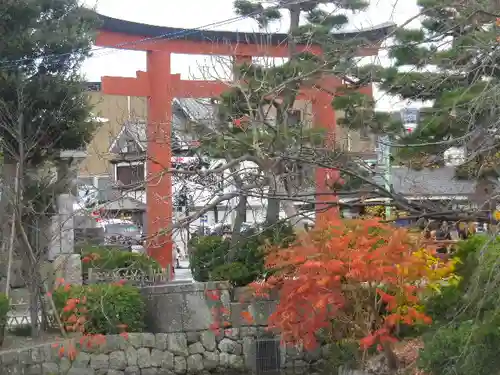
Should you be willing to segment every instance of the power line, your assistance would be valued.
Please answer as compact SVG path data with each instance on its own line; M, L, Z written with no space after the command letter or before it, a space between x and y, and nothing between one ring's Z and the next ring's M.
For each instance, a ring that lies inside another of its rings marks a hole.
M160 40L171 40L176 39L215 27L229 24L263 13L266 9L253 12L247 15L235 17L215 22L192 29L185 29L174 32L168 33L153 37L144 38L138 41L121 43L114 45L115 46L100 47L93 49L93 51L98 51L110 49L119 49L127 46L140 44L151 41ZM0 68L7 68L15 66L20 63L27 61L49 58L55 59L59 57L71 55L77 51L73 51L67 53L42 55L35 58L25 58L14 60L10 60L0 61ZM296 0L293 4L300 4L309 0Z
M121 43L111 46L94 48L93 51L98 51L110 49L119 49L126 46L136 45L151 41L160 40L170 40L175 39L202 31L204 31L208 28L230 24L242 19L249 17L250 15L246 16L239 16L205 25L193 29L185 30L180 30L175 32L167 33L158 36L145 38L132 42ZM25 58L14 60L10 60L4 61L0 64L0 68L3 68L13 66L23 62L45 58L57 58L65 56L71 55L77 51L73 51L68 53L43 55L35 58Z

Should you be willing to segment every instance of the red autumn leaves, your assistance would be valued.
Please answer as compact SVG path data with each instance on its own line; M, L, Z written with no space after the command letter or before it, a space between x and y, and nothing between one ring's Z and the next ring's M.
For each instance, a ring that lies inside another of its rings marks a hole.
M276 310L269 319L269 328L278 330L285 342L302 344L307 348L315 347L318 330L325 330L332 335L332 321L340 322L347 332L365 348L394 341L393 332L398 325L430 324L430 318L418 310L429 265L413 254L418 248L405 229L398 229L375 220L354 220L346 221L338 219L326 228L320 228L304 234L290 247L283 249L272 249L267 258L267 267L278 271L265 281L253 284L256 295L266 295L272 290L279 291L279 302Z

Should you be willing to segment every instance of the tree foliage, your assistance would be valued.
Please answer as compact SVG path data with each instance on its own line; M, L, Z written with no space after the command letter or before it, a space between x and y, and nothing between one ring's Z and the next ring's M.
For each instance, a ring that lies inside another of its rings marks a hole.
M303 236L287 248L276 249L268 254L265 266L276 270L263 282L254 284L256 295L265 295L273 291L279 291L279 302L276 310L269 319L270 327L277 328L286 342L301 343L310 348L315 345L318 331L323 329L334 339L356 339L364 349L376 346L390 355L390 343L395 341L394 329L401 324L410 325L430 323L431 319L420 310L423 295L439 287L443 278L449 278L448 282L452 282L454 262L441 260L433 256L433 252L421 249L405 229L398 229L373 219L345 221L339 219L325 228L317 229Z
M88 141L93 133L93 125L88 121L89 113L89 106L83 92L82 78L78 72L82 62L89 54L96 24L96 20L89 9L83 8L78 0L44 0L40 1L18 0L5 0L0 6L0 23L3 37L0 41L0 121L2 142L6 159L15 160L21 157L34 166L51 157L61 149L78 149Z
M247 155L247 160L256 164L259 172L241 172L242 183L258 184L267 191L268 200L266 222L271 225L279 221L280 206L289 218L297 213L290 200L279 198L293 195L315 185L314 169L317 165L318 153L327 153L325 146L327 138L324 131L315 126L328 124L309 124L305 118L297 119L293 114L301 89L329 90L316 85L326 76L344 76L344 72L356 65L355 57L364 41L357 38L347 40L334 33L349 22L345 10L355 11L365 9L368 3L360 0L339 1L335 0L297 1L258 1L238 0L233 3L237 13L255 19L262 28L275 21L281 20L286 13L290 18L288 29L288 59L283 63L242 63L234 66L235 84L218 99L219 129L202 140L202 149L213 156L223 156L231 161ZM303 47L311 44L322 48L323 54L315 55ZM358 187L359 181L344 176L344 180L351 182ZM331 151L333 160L339 156ZM340 187L332 185L332 192ZM246 198L240 197L242 204ZM300 22L305 16L306 22Z
M444 152L452 146L463 147L465 151L465 160L457 169L457 175L462 178L475 179L488 176L497 176L498 154L498 61L499 55L497 45L498 27L495 22L495 16L500 8L498 2L486 1L475 2L418 0L422 21L419 27L409 27L398 29L388 53L392 61L391 67L367 66L357 71L359 77L370 78L379 83L382 90L401 99L417 102L422 101L429 103L422 111L417 128L410 133L404 133L400 122L388 113L377 113L372 105L366 105L370 98L362 100L347 96L334 101L337 107L350 109L346 113L346 123L351 127L367 126L375 133L389 132L395 138L400 138L396 143L405 145L394 150L400 161L412 166L442 165L444 161Z

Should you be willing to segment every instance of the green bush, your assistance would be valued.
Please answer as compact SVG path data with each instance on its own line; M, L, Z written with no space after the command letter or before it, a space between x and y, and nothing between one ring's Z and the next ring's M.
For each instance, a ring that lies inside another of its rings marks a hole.
M250 269L246 264L239 262L235 262L231 263L218 266L213 269L210 274L210 279L216 281L228 281L235 287L248 285L261 275L260 270L254 268Z
M82 300L84 296L87 302L78 306L86 307L87 313L77 313L77 315L84 315L87 320L85 327L88 333L97 334L116 334L123 331L122 326L125 327L127 332L140 332L144 327L144 322L145 306L141 295L138 289L132 286L116 284L101 284L97 285L62 287L55 290L53 294L53 298L57 309L63 318L67 318L75 312L64 311L67 301L74 298Z
M480 375L495 373L500 365L500 358L497 353L500 346L500 311L497 306L500 298L500 238L486 235L476 235L464 241L460 241L455 255L461 261L456 268L456 274L462 278L457 286L448 286L443 288L441 294L434 296L426 301L425 306L426 313L433 317L434 323L429 333L423 336L425 346L420 355L419 366L427 373L437 375L465 375L471 373L476 373Z
M9 312L11 307L10 305L10 301L6 294L2 293L0 293L0 326L5 325L7 321L7 317L8 313Z
M210 271L225 263L226 256L229 249L229 242L222 239L224 238L217 236L203 236L201 237L195 237L190 243L190 250L189 254L190 258L190 267L194 280L200 282L205 282L210 280Z
M233 259L229 260L228 256L230 241L217 236L196 237L190 243L190 265L193 277L197 281L203 282L211 280L218 281L223 280L228 281L235 286L244 286L262 277L265 271L265 246L270 245L286 247L295 240L295 235L292 227L282 222L261 231L257 228L253 228L242 233L242 240L237 243Z
M83 273L87 273L89 268L95 268L101 270L112 270L121 268L125 268L135 270L140 270L146 273L152 269L155 270L160 270L161 268L157 261L146 254L136 253L125 251L123 249L101 246L97 247L91 246L82 250Z
M418 363L419 367L427 373L435 375L468 375L472 374L483 375L489 375L497 372L500 365L500 358L498 355L498 349L500 345L500 332L497 322L494 324L474 323L471 321L465 321L456 326L451 324L443 327L434 332L424 336L424 347L420 352Z

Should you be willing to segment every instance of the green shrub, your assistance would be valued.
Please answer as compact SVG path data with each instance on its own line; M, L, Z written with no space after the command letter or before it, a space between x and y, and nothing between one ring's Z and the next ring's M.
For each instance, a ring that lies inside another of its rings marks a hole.
M86 302L83 306L89 311L85 314L81 313L76 313L85 315L87 322L85 326L87 333L98 334L116 334L122 332L121 326L126 327L127 332L140 332L144 327L144 321L145 307L140 293L138 289L129 285L111 284L101 284L97 285L61 287L54 291L53 297L57 310L61 313L63 318L68 318L73 312L64 311L67 301L75 298L79 299L86 298Z
M0 326L6 324L7 320L7 316L9 312L11 307L10 305L10 301L7 295L3 293L0 293Z
M189 254L190 258L190 266L193 277L195 281L202 282L210 281L210 271L225 263L226 256L229 249L229 242L222 239L224 238L217 236L203 236L201 237L195 237L190 243L190 250Z
M262 277L265 271L265 245L272 245L285 247L296 239L293 228L286 223L281 222L260 232L258 228L253 228L242 233L242 240L237 243L233 258L229 264L228 256L230 242L218 236L195 237L190 243L190 265L194 280L202 282L213 280L219 281L223 280L228 281L235 286L244 286Z
M112 270L121 268L125 268L135 270L140 270L146 273L152 269L160 271L161 267L156 260L146 254L136 253L125 251L123 249L101 246L97 247L92 246L82 250L83 273L87 273L89 268L95 268L101 270Z
M472 374L483 375L489 375L497 372L500 365L500 358L498 355L498 348L500 345L500 332L497 324L477 324L470 321L465 321L456 326L451 324L443 327L434 332L424 335L424 347L420 352L418 363L420 368L427 373L435 375L468 375Z
M239 262L235 262L231 263L218 266L213 269L210 274L210 279L216 281L228 281L235 287L248 285L261 275L260 270L255 269L250 269L246 264Z

